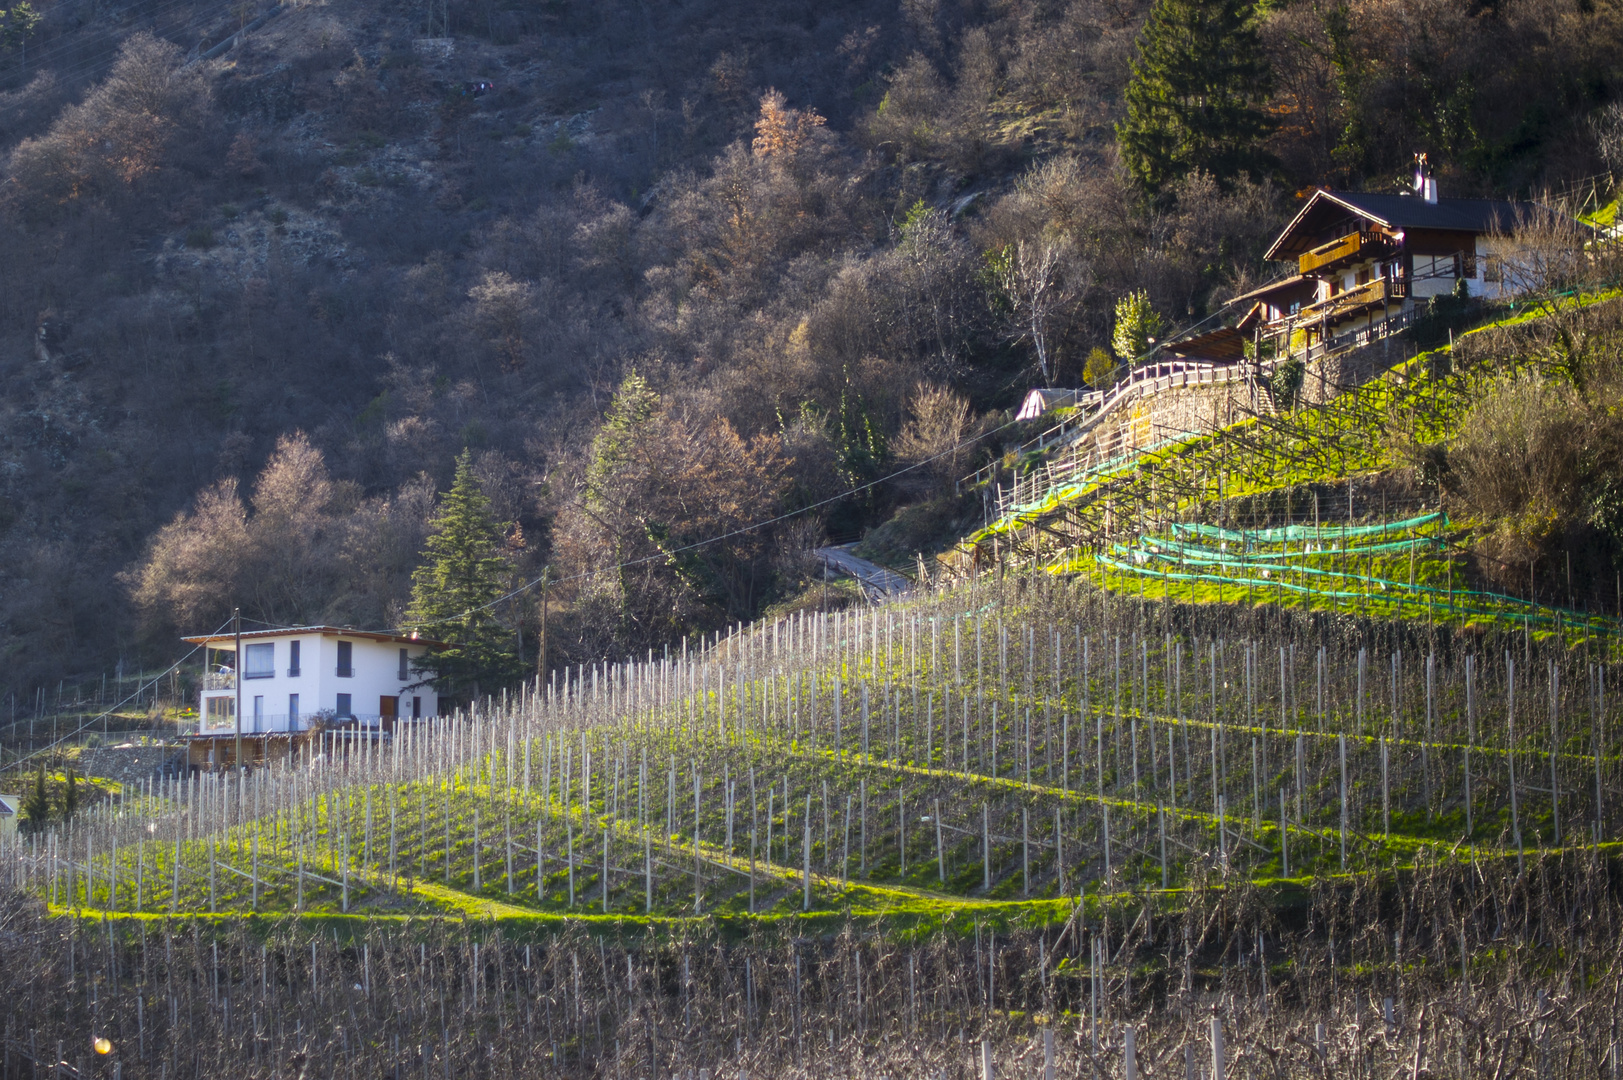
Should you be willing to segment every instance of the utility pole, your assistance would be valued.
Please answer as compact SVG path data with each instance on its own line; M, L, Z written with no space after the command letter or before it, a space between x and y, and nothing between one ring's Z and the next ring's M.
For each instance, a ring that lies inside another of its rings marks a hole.
M547 676L548 627L549 587L550 566L544 566L542 573L542 598L538 654L536 672L539 679L544 682Z
M235 690L235 746L234 767L240 771L242 759L242 694L243 660L241 637L240 607L233 609L233 622L235 655L233 665L233 682Z

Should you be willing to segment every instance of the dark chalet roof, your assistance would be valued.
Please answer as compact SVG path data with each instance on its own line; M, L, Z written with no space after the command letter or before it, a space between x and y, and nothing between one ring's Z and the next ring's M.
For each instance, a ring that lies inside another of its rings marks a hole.
M1243 359L1245 344L1250 340L1245 332L1235 327L1222 327L1215 330L1167 344L1166 348L1175 355L1191 359L1224 363Z
M1542 208L1538 204L1522 201L1466 198L1440 198L1434 204L1416 195L1319 191L1313 194L1265 255L1269 260L1293 257L1314 247L1318 231L1331 221L1351 214L1361 216L1389 229L1425 229L1477 233L1508 229Z
M1227 301L1230 306L1246 302L1264 301L1278 296L1311 295L1317 286L1317 280L1298 274L1294 274L1236 296Z

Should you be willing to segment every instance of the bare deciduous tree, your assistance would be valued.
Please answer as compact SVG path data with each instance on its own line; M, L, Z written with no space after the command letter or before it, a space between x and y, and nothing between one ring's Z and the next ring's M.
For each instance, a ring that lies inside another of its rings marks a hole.
M1044 386L1054 386L1059 360L1053 353L1053 340L1056 328L1068 313L1075 300L1091 283L1091 271L1076 260L1073 248L1062 238L1043 237L1039 239L1019 239L996 260L1000 288L1010 306L1005 334L1015 343L1028 342L1035 354Z

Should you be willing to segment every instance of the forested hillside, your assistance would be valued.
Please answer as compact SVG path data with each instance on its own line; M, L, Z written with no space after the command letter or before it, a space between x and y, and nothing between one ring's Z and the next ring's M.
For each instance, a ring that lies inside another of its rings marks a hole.
M290 5L217 58L200 57L259 12L180 0L29 0L0 15L0 638L6 694L172 651L176 632L213 630L237 604L256 621L399 624L432 514L463 450L506 533L503 557L514 584L551 567L556 660L624 653L755 615L804 588L811 546L879 524L906 503L919 531L949 533L965 515L950 481L999 445L1009 408L1032 384L1076 385L1110 366L1116 301L1141 291L1168 331L1200 320L1231 294L1274 273L1259 255L1309 184L1394 191L1422 150L1449 194L1532 193L1623 166L1617 91L1623 68L1623 11L1606 1L1212 3L1142 1L831 0L825 4L468 0L411 9L356 0ZM686 545L792 512L921 461L929 467L716 545ZM540 597L531 591L498 612L533 661ZM449 35L450 54L413 41Z

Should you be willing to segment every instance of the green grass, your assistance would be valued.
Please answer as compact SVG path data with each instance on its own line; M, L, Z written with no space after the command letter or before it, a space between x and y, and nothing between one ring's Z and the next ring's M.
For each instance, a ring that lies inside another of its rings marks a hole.
M1424 448L1447 442L1472 406L1502 380L1528 368L1533 361L1456 371L1449 346L1420 354L1320 407L1242 420L1209 435L1187 437L1131 453L1046 492L969 537L960 548L1002 552L1064 574L1082 574L1103 588L1186 603L1269 603L1317 610L1352 611L1374 618L1514 629L1578 641L1593 633L1615 634L1616 621L1496 593L1470 577L1468 556L1476 522L1446 523L1431 531L1411 568L1409 552L1368 550L1363 543L1310 553L1279 548L1242 560L1224 552L1187 552L1172 560L1165 528L1137 525L1149 521L1209 521L1317 514L1316 490L1369 485L1389 475L1414 469ZM1113 541L1103 552L1090 545L1069 547L1048 530L1049 522L1076 524L1084 534L1103 535L1108 520ZM1534 321L1549 311L1540 303L1523 303L1462 337ZM1622 293L1611 289L1577 298L1581 307L1612 301Z

